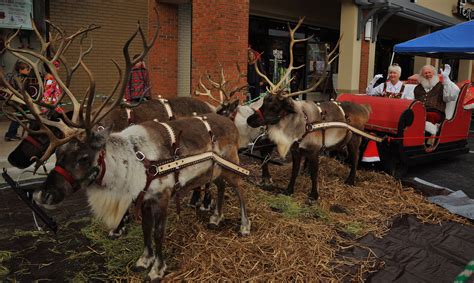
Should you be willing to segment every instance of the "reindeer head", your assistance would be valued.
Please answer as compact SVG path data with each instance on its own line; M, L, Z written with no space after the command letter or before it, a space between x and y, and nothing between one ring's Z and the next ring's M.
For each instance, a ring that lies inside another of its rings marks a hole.
M312 37L301 39L295 39L295 32L301 25L304 19L305 18L301 18L295 28L291 28L288 23L288 28L290 32L290 48L289 65L285 73L275 85L269 78L260 71L257 64L253 64L257 72L268 84L267 91L269 94L265 98L261 107L255 110L255 113L248 117L247 122L248 125L255 128L265 125L276 125L284 117L295 112L294 101L291 97L296 96L314 91L324 80L328 66L340 55L335 53L339 46L341 38L339 40L333 50L326 52L323 74L319 80L314 82L308 89L291 93L287 93L287 87L295 77L291 77L293 71L297 70L303 67L304 65L294 67L293 48L296 43L307 41Z
M100 151L104 146L110 134L110 129L106 129L99 132L93 132L89 135L84 134L74 138L66 144L59 146L56 150L56 162L55 167L48 175L46 180L42 185L40 189L35 191L33 197L37 203L49 209L53 209L61 204L64 198L80 189L89 185L97 176L101 169L97 165L98 156Z
M46 65L66 96L71 100L73 107L71 119L63 113L58 121L51 121L41 114L38 106L46 107L53 111L64 96L58 98L55 104L44 103L41 99L43 92L41 87L38 97L33 100L26 92L23 84L17 80L18 89L14 88L1 76L11 96L21 100L28 108L31 114L28 114L19 107L16 109L24 119L20 119L13 112L6 113L9 118L17 121L31 134L48 136L49 144L41 157L36 162L35 171L59 148L56 156L57 160L55 169L48 176L46 181L41 189L35 192L35 200L41 205L52 206L61 202L66 195L86 184L90 184L87 180L93 173L90 168L106 140L109 131L95 132L94 128L116 107L120 105L126 89L132 66L143 60L156 40L159 29L158 27L149 45L139 22L135 31L125 43L123 49L125 64L124 71L115 60L111 60L117 69L119 77L113 89L96 111L92 113L92 108L96 94L96 90L94 76L83 60L84 56L92 49L92 43L88 50L83 51L82 42L89 32L98 27L83 28L71 36L67 36L63 30L53 24L49 23L58 32L58 36L50 36L51 41L45 41L35 26L33 28L42 47L39 52L27 49L16 49L11 46L11 42L19 33L14 34L6 41L6 49L18 58L26 62L32 67L41 86L43 85L41 75L38 67L42 64ZM66 62L63 54L79 34L84 34L81 40L79 60L71 70L66 63L67 81L63 81L54 68L54 61L59 60ZM73 73L80 65L89 78L89 86L86 91L84 99L80 104L68 87ZM129 49L131 43L138 35L142 40L143 51L131 60ZM33 121L38 124L37 130L31 129L26 125L25 120ZM52 51L53 55L48 59L45 53L49 46L59 46ZM51 126L57 129L52 131ZM115 100L111 102L113 96ZM117 91L118 95L114 96Z
M194 93L199 96L206 96L219 103L219 105L216 110L216 114L222 115L228 117L232 116L235 112L240 103L239 99L234 98L236 94L243 91L247 89L247 84L239 85L241 78L245 78L246 74L242 72L240 67L238 63L236 65L238 71L238 75L235 81L230 81L226 80L223 66L219 61L220 71L220 75L221 81L217 82L212 79L209 73L206 73L205 76L207 80L211 86L211 89L207 88L202 79L202 75L199 81L199 85L198 90ZM219 99L216 99L212 94L211 90L217 90L219 93Z

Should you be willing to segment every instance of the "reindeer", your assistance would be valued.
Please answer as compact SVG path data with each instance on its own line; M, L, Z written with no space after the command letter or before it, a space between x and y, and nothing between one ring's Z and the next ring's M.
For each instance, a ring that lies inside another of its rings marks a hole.
M306 157L310 170L312 184L309 196L310 202L318 199L317 183L320 152L325 149L332 150L347 146L348 152L351 159L351 171L345 182L350 185L354 184L359 155L358 149L362 138L351 131L361 132L369 118L370 108L365 106L347 102L339 103L334 101L318 103L310 101L294 101L292 97L313 91L322 83L328 67L337 57L336 51L340 43L340 39L333 50L326 53L323 75L319 80L314 82L310 88L292 93L287 93L285 83L291 81L291 73L304 66L293 67L293 47L296 43L306 41L310 38L300 39L295 39L294 34L303 22L303 17L293 29L288 25L290 33L290 54L289 67L278 83L274 83L256 67L256 71L269 85L268 91L270 95L265 96L262 106L256 110L247 120L249 126L254 127L267 126L268 136L277 146L279 154L284 158L290 150L292 155L292 174L286 193L290 195L294 192L294 184L300 168L301 158Z
M194 93L199 96L204 96L208 97L219 104L215 113L228 117L234 121L239 133L239 148L241 149L255 146L259 147L259 150L262 157L262 181L260 184L263 186L268 186L272 184L272 181L267 162L273 150L273 146L263 134L263 127L257 128L249 127L246 122L248 117L254 113L253 109L260 107L263 102L263 97L247 105L240 105L240 99L236 98L236 94L247 89L247 84L240 86L239 83L240 79L246 77L246 74L242 72L240 66L236 64L238 74L236 80L226 80L223 65L218 61L219 67L220 82L212 79L208 72L204 75L211 86L209 89L202 81L202 76L200 77L198 89ZM212 94L212 90L218 91L219 95L217 100Z
M122 101L121 106L112 109L111 113L98 124L100 128L109 127L114 131L120 131L132 124L157 119L160 121L166 121L201 114L211 113L215 112L215 107L203 101L189 97L179 97L168 99L159 98L153 99L142 103L134 104L127 103ZM47 135L41 131L39 125L33 120L28 127L28 134L8 156L9 163L14 166L23 169L32 165L38 157L43 155L49 146L49 139ZM78 57L78 61L72 66L69 65L64 55L67 48L56 50L62 53L57 56L65 67L66 73L66 78L63 84L69 89L73 75L80 65L81 60L89 54L93 47L92 40L86 51L83 47L83 42L86 37L82 37L80 43L80 53ZM65 42L69 39L61 28L48 21L51 28L58 31L60 43L55 45L67 44L82 33L77 32L71 36L69 41ZM210 210L211 198L207 188L202 209ZM48 115L50 120L57 121L64 115L54 111L49 111L53 113ZM6 44L7 50L18 55L19 50L12 47L11 44L12 37ZM4 112L12 119L21 122L15 115L4 108ZM58 138L62 133L56 127L49 127ZM80 107L75 99L71 98L75 110ZM99 28L92 24L84 34L97 28ZM52 46L55 42L50 41L46 42L40 41L45 45ZM19 112L25 114L22 108L11 105ZM74 111L68 111L66 115L70 120ZM116 231L109 234L112 236L117 236L121 234ZM122 231L123 224L116 229ZM193 204L200 200L194 200ZM91 112L95 114L96 109ZM35 30L37 35L40 33ZM158 32L159 28L155 30Z
M56 150L56 167L61 169L49 174L42 188L34 192L34 199L37 203L46 207L53 207L59 204L65 196L78 189L87 189L88 200L93 213L110 228L118 224L123 214L134 200L141 211L142 221L145 249L136 264L136 269L151 268L148 274L151 280L163 277L166 269L166 263L162 252L168 204L173 196L177 198L188 189L200 186L210 181L216 184L218 192L216 207L209 221L211 225L219 225L223 218L223 201L226 184L232 187L240 201L241 219L240 233L247 236L250 232L250 222L247 215L243 193L239 186L240 174L248 175L248 171L239 166L238 149L238 132L231 120L216 114L179 119L167 122L151 121L129 127L119 133L112 133L109 128L98 132L93 129L120 103L124 94L131 67L146 56L153 43L149 45L139 23L134 33L126 42L123 48L125 63L124 71L117 63L116 66L121 75L116 85L97 112L92 113L92 106L95 95L95 81L92 74L83 61L79 63L88 74L89 84L85 101L78 108L74 108L71 119L62 117L59 121L50 121L41 116L36 106L41 103L32 99L26 93L23 86L20 90L11 89L14 95L22 98L32 114L25 114L25 118L34 119L50 140L48 148L43 156L36 163L36 169ZM138 34L143 42L143 50L137 58L131 59L128 49L130 44ZM46 65L53 62L39 54L30 54ZM58 138L48 127L57 127L63 134ZM118 95L113 103L107 104L117 91ZM153 250L152 238L156 246ZM31 64L35 69L38 65Z

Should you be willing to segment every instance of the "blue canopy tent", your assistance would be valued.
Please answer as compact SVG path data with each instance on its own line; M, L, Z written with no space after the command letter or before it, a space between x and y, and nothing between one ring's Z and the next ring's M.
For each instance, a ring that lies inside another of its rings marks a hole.
M437 31L427 35L401 43L394 46L394 51L395 53L428 57L452 59L474 59L474 19L442 30Z

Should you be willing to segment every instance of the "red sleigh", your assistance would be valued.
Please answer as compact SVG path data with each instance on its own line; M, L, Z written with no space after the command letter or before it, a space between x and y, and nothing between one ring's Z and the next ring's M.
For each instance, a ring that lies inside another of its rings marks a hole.
M364 95L342 94L338 97L337 101L351 101L357 103L370 105L372 109L371 116L364 130L372 132L381 137L387 137L384 142L376 144L380 155L380 160L385 170L394 175L399 175L409 166L453 156L469 152L468 143L469 130L471 119L471 111L464 109L465 98L468 92L474 91L474 87L467 83L462 86L457 101L453 104L454 110L452 118L444 120L439 127L436 137L428 143L425 133L426 110L423 104L418 101L399 99L394 99Z

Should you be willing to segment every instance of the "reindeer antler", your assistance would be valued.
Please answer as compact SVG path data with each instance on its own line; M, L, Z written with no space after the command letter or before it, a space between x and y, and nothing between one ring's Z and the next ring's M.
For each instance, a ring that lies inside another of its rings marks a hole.
M288 97L294 96L310 92L317 88L324 80L326 71L329 65L338 57L339 53L335 54L335 53L339 46L342 36L339 39L336 45L333 50L326 54L325 61L325 65L322 77L309 88L305 90L292 93L285 95L282 94L284 85L283 85L286 81L290 81L295 78L290 77L293 71L303 68L304 64L296 67L293 66L294 63L293 48L296 43L304 42L310 40L313 36L313 35L307 38L299 39L295 39L295 34L297 30L301 25L304 20L304 17L302 17L294 28L291 28L290 24L288 24L288 28L290 32L290 49L289 64L287 69L285 73L276 84L271 81L266 75L262 73L258 67L258 64L254 64L257 74L260 76L268 83L269 87L267 87L268 92L272 94L279 94ZM256 60L260 59L258 55Z
M17 78L15 78L18 89L13 88L10 83L6 81L2 70L0 70L0 77L3 82L11 93L11 95L3 105L2 109L7 118L16 121L27 131L31 134L46 134L48 137L50 142L46 151L41 158L37 160L35 167L35 172L54 152L57 147L68 142L73 138L80 134L80 129L71 128L61 120L57 121L51 121L40 116L40 112L33 102L32 98L30 96L26 91L24 87L25 85ZM36 120L40 126L40 130L32 130L27 125L12 112L7 111L5 107L6 105L10 106L25 119L31 121ZM14 93L22 95L22 102L26 104L31 114L27 114L22 108L14 104L9 104L10 101ZM63 134L63 138L58 138L48 126L54 127L60 130Z
M212 95L211 90L206 87L202 81L202 76L200 77L199 86L205 91L203 92L196 90L195 94L199 96L200 95L207 96L216 101L220 104L224 104L229 103L236 93L240 92L248 88L247 84L239 87L239 82L241 79L246 77L246 74L241 71L240 65L236 62L236 67L238 71L237 77L235 82L226 80L223 66L219 60L218 62L219 66L220 82L215 82L207 72L205 76L212 87L219 92L219 100ZM230 85L235 85L231 90L227 87Z
M148 53L151 48L154 44L157 38L160 26L157 27L150 43L149 44L147 40L141 27L140 22L138 22L137 27L135 31L129 39L125 42L123 49L123 53L125 61L125 69L123 72L118 63L114 59L112 61L117 69L119 76L119 78L111 92L104 101L94 116L92 120L92 125L99 123L104 117L108 115L112 109L120 104L122 100L125 93L131 70L132 66L143 60ZM129 48L130 44L139 33L142 43L143 47L143 51L134 59L130 59ZM118 95L113 103L106 109L105 108L112 98L117 90L119 89ZM155 7L154 10L159 22L158 12Z
M340 53L336 53L337 50L340 44L342 38L342 34L337 43L333 49L329 53L326 51L324 63L324 66L321 77L320 76L319 80L313 83L312 86L305 90L299 91L285 95L287 97L297 96L303 94L308 93L315 90L326 78L327 74L326 73L328 68L334 60L338 57Z
M92 117L92 105L96 93L95 82L92 72L84 62L83 58L91 51L92 43L87 50L83 50L82 43L88 32L98 28L93 25L83 28L67 38L63 30L51 23L50 23L59 34L52 41L45 42L34 25L34 29L41 43L40 53L29 50L11 48L11 40L18 35L18 31L7 40L7 48L12 54L26 62L33 68L40 84L43 82L39 71L39 63L43 63L49 67L53 76L72 102L74 112L72 122L63 114L66 124L62 120L58 122L50 121L40 116L40 110L34 105L46 106L54 109L57 103L52 106L41 102L41 96L34 101L26 92L23 84L16 78L19 89L14 88L5 78L0 71L1 78L11 95L24 102L32 114L28 114L19 107L14 107L24 119L35 120L40 124L40 131L31 131L22 120L12 113L7 111L8 118L19 122L30 133L45 134L50 138L50 144L46 151L36 164L36 169L44 163L58 146L68 142L85 131L87 137L91 132L92 127L99 122L116 106L120 103L125 92L132 66L142 60L148 53L157 38L159 26L156 30L151 43L148 44L139 22L134 33L124 44L123 51L125 62L125 72L121 69L116 61L112 60L118 71L119 77L112 91L96 113ZM65 63L64 53L69 47L73 39L82 34L84 35L81 39L80 54L76 64L67 70L68 74L67 84L62 81L54 67L53 61L60 59ZM79 66L84 69L89 79L89 85L84 99L81 104L67 87L72 76ZM132 60L129 53L129 45L139 33L143 44L143 50L137 57ZM57 49L51 59L47 59L45 53L47 49L54 42L59 42ZM57 137L47 126L52 126L59 129L63 134L62 138ZM119 86L120 90L118 96L114 102L108 105ZM38 60L34 62L24 55L28 55Z
M53 41L45 41L39 31L33 20L32 21L32 26L37 38L40 43L40 51L36 52L28 49L20 49L12 47L11 43L14 38L18 36L20 29L7 39L5 43L5 48L18 58L30 65L33 70L38 81L39 89L39 93L33 102L44 107L51 109L55 109L65 95L70 99L73 105L74 114L71 120L64 114L63 117L67 123L75 127L81 127L79 114L80 104L72 93L68 88L70 81L69 79L65 84L57 72L53 62L63 57L63 55L75 39L79 36L99 28L99 26L91 25L85 28L81 28L75 33L67 37L63 30L48 21L48 24L58 31L58 34ZM51 104L42 102L44 92L43 87L43 79L40 73L40 63L46 65L62 90L62 94L55 103ZM56 43L59 42L58 47L51 59L48 59L46 52L53 49L53 43ZM80 53L78 62L82 61L83 57L89 52ZM23 96L17 91L13 91L14 95L20 98Z

